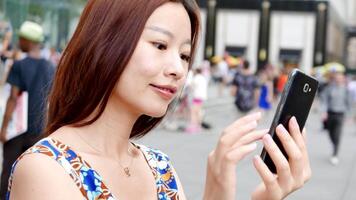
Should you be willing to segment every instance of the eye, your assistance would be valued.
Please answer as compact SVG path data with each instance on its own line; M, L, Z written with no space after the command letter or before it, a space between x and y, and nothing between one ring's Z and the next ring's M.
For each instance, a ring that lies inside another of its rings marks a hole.
M181 59L188 63L189 63L191 59L190 55L181 54Z
M162 51L167 49L167 45L159 42L152 42L152 43L157 49L162 50Z

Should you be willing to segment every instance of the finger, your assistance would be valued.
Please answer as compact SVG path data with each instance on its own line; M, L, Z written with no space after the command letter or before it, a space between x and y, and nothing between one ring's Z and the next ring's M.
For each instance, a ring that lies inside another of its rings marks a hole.
M226 129L227 132L230 132L231 130L235 130L241 126L247 124L251 122L260 120L261 116L261 112L258 112L254 113L247 115L246 116L241 118L237 120L229 126Z
M303 163L304 167L303 171L304 175L303 177L304 181L302 182L305 182L310 179L312 173L310 163L306 145L307 136L306 138L307 133L305 128L303 128L303 131L301 135L299 130L300 130L299 126L295 117L292 117L289 123L290 130L294 130L295 131L291 131L291 134L299 148L302 154Z
M216 156L217 162L221 162L221 160L223 160L228 151L230 151L234 143L240 139L245 134L250 132L257 127L257 122L251 122L251 123L241 126L241 127L233 132L226 134L220 137L216 150Z
M257 145L254 141L253 143L247 144L234 149L230 151L226 154L226 158L228 162L236 164L236 163L242 159L247 155L256 149Z
M289 122L289 127L290 133L295 142L301 150L303 153L303 151L305 148L305 141L302 134L300 133L300 129L296 119L295 117L292 117Z
M290 184L290 179L291 175L289 163L279 148L273 140L271 136L267 133L263 138L264 147L270 156L272 160L276 167L278 176L281 182L281 185L285 186L289 186Z
M219 139L218 149L224 149L229 148L244 135L254 130L257 126L257 121L252 121L252 122L239 126L241 127L237 127L229 132L228 132L221 136L220 141Z
M304 128L302 132L302 134L303 136L305 148L303 150L302 148L303 156L304 156L306 165L304 173L304 182L307 182L311 177L312 176L312 172L309 159L309 155L307 151L306 145L305 144L307 143L306 139L307 141L307 132L305 128Z
M284 149L287 154L289 158L290 169L293 177L294 177L294 181L296 181L298 185L300 185L305 182L303 181L304 161L303 156L301 151L297 145L294 141L289 132L281 125L279 125L276 130L277 135L279 138L284 148ZM290 132L299 132L299 127L293 127L295 128L290 128Z
M245 134L250 132L256 128L257 126L257 119L261 118L261 113L255 113L246 116L237 120L234 124L229 126L224 132L222 136L220 137L216 150L217 159L219 160L223 159L223 157L226 153L232 146L237 141ZM240 125L238 126L235 125Z
M278 181L277 176L271 172L267 166L262 160L258 155L254 156L253 161L254 166L262 179L263 182L266 188L266 190L273 192L277 192L280 191L280 187Z
M245 135L233 145L233 148L236 148L242 145L243 145L256 141L260 139L262 139L263 136L268 133L269 129L264 129L262 130L256 130L252 132Z

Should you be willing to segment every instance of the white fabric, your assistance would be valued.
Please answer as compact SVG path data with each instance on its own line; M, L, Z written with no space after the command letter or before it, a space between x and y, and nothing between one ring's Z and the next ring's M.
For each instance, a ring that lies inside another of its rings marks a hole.
M193 98L202 100L206 100L207 99L208 83L205 77L201 74L197 74L193 77L192 86Z
M220 77L224 78L228 76L229 70L228 64L224 61L221 61L218 65L218 70L217 74L219 78Z

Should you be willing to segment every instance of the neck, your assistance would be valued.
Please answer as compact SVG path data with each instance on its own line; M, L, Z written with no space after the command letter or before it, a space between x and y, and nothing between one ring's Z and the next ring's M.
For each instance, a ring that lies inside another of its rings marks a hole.
M29 57L37 59L41 58L41 51L39 47L37 47L32 49L27 53L28 57Z
M126 110L127 106L117 103L115 103L111 100L109 100L107 105L100 118L90 125L83 127L79 128L80 133L82 138L93 147L93 146L104 156L124 161L129 159L128 151L132 148L130 142L130 137L132 128L137 119L140 116L131 112L127 109Z

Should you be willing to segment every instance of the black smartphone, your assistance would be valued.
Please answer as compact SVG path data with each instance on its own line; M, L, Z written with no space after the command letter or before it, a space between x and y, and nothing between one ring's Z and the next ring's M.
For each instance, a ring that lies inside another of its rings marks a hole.
M276 134L276 128L280 123L288 130L289 128L288 123L292 116L295 116L299 126L302 131L306 121L314 99L316 93L318 88L318 82L314 77L309 76L297 69L294 69L289 75L288 80L285 86L283 91L273 120L270 128L269 133L286 158L289 159L285 151L281 142ZM272 160L264 147L261 154L261 157L269 168L271 172L276 173L276 168Z

